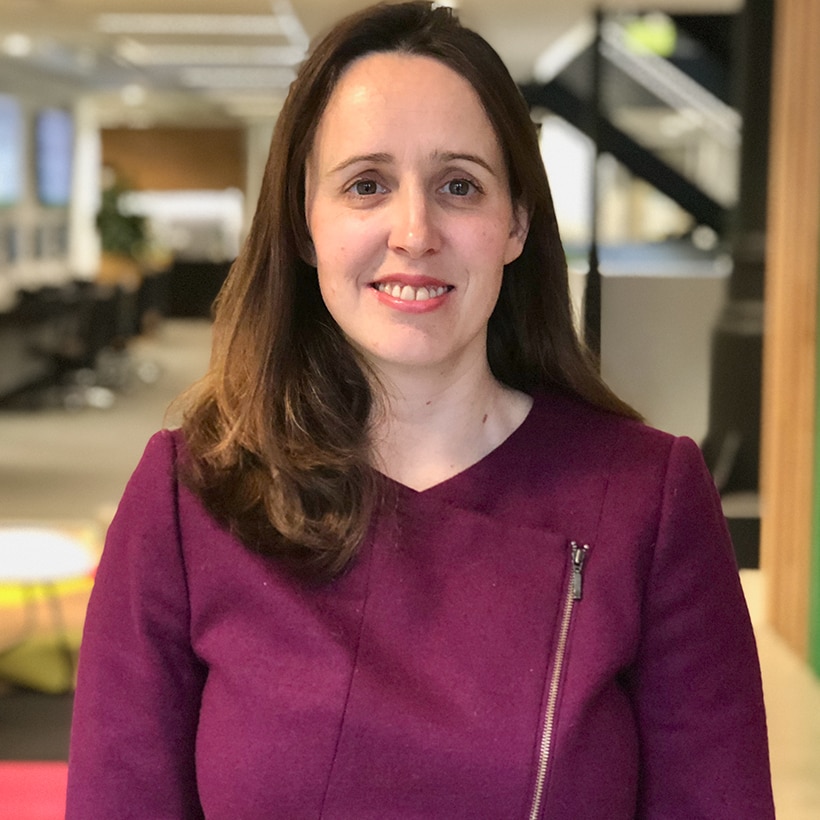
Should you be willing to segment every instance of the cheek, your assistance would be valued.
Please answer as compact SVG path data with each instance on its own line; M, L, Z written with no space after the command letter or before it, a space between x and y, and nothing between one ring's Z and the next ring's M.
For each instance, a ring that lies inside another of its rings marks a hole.
M326 253L336 245L336 237L338 233L338 216L325 197L315 193L310 202L310 208L306 213L306 219L311 238L317 249Z
M351 277L350 271L351 267L350 262L346 255L346 247L331 243L327 243L316 247L317 267L320 287L323 294L334 295L342 291L345 284Z
M521 246L517 238L499 230L494 225L493 228L486 231L475 243L472 251L477 263L492 267L497 273L499 280L503 273L503 267L514 259L520 254Z
M343 268L353 249L350 240L350 231L345 229L341 219L322 214L316 213L310 224L311 236L315 250L318 266L335 271Z
M320 290L323 298L330 308L330 303L335 301L338 288L333 276L328 272L328 268L324 265L320 263L318 270L318 278Z
M335 248L333 252L317 253L318 263L317 267L320 292L325 303L332 314L351 309L358 297L356 272L359 268L345 257L345 248Z

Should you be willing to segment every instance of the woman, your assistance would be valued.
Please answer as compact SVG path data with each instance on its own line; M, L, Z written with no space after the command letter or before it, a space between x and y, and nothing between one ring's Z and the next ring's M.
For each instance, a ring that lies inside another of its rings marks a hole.
M299 73L278 121L251 236L218 301L211 371L188 404L181 431L159 433L149 444L112 524L88 615L75 708L68 801L69 818L601 818L771 818L772 811L763 707L755 647L718 499L695 444L649 429L601 383L572 331L565 264L536 137L525 105L495 52L444 9L411 3L369 9L340 23L314 50Z

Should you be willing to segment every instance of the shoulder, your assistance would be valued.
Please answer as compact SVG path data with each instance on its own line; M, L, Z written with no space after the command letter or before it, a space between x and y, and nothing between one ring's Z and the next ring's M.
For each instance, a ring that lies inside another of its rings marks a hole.
M643 534L639 541L654 542L663 519L687 517L697 522L707 510L709 516L719 518L719 501L715 487L697 444L689 438L675 436L635 420L604 411L572 396L553 393L537 396L533 408L534 417L531 429L538 443L527 456L532 485L548 488L551 497L560 499L563 508L577 511L572 515L586 519L592 533L610 527ZM585 512L578 516L579 507Z
M147 443L140 459L127 482L114 519L109 530L109 543L113 534L133 531L139 524L139 529L145 529L149 524L156 525L174 514L175 500L177 449L175 432L162 430L153 435Z
M185 452L184 440L180 431L164 429L157 432L148 440L141 457L128 480L120 500L113 524L114 530L139 526L141 530L169 525L172 520L176 518L179 492L179 463Z
M695 443L652 428L640 422L601 410L582 400L557 391L536 394L529 416L483 473L485 487L479 495L481 509L492 515L570 535L572 539L594 542L603 529L609 528L608 536L632 545L652 543L655 539L670 469L677 470L678 452L686 452L682 462L697 464L701 456Z
M149 465L162 463L169 464L175 464L180 455L186 450L183 432L179 429L169 429L165 428L158 431L151 436L146 445L141 463L145 462Z
M654 428L640 421L624 417L594 406L579 398L563 392L554 391L535 395L533 409L533 427L542 441L549 442L559 452L562 460L600 469L607 465L612 469L635 468L650 464L665 465L676 448L699 452L694 442Z
M186 452L184 437L180 429L162 429L152 435L146 444L142 455L128 483L128 490L132 492L150 489L157 486L157 479L165 487L164 479L171 481L176 479L180 462L185 458Z

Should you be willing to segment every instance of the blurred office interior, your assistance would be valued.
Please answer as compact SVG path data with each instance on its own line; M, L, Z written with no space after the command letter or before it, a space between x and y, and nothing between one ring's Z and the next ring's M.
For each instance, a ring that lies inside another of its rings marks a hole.
M107 523L148 436L166 422L169 401L204 372L208 357L210 307L249 226L278 108L311 39L341 14L367 5L356 0L6 0L0 10L0 816L33 817L21 803L59 791L65 761L73 675L84 610ZM462 0L450 3L499 50L522 89L537 124L566 248L579 328L599 354L604 378L654 425L699 441L721 492L761 648L779 817L816 818L820 809L820 521L816 499L817 282L820 215L820 62L820 4L809 0L659 0L647 3L548 0ZM3 814L3 789L12 781L33 784L15 797L15 814ZM39 769L14 769L11 761L59 763Z

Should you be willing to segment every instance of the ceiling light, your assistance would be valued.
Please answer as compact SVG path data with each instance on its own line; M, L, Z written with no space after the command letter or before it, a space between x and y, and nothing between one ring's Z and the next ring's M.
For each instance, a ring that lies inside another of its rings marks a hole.
M255 65L294 66L301 62L305 55L301 48L290 46L261 46L257 47L226 45L182 45L178 44L148 45L129 38L117 44L116 53L121 57L136 65Z
M293 10L290 0L273 0L272 4L272 8L279 22L283 34L291 44L298 45L305 49L309 46L310 40L299 18Z
M146 89L142 86L138 84L130 84L123 87L120 92L120 96L124 104L131 107L135 107L143 105L146 101L147 95Z
M292 69L284 67L238 68L197 67L183 69L180 74L180 78L183 84L190 87L243 89L247 88L260 89L278 89L287 88L295 77L295 73Z
M124 60L133 64L143 64L149 62L149 50L148 46L137 40L130 38L122 38L117 43L115 47L115 56L120 63Z
M113 34L148 34L159 35L163 34L257 36L284 35L281 19L274 15L197 14L110 13L97 16L97 29L103 32Z
M22 58L28 56L33 51L33 44L30 37L21 33L12 33L3 38L0 47L5 54L12 57Z

